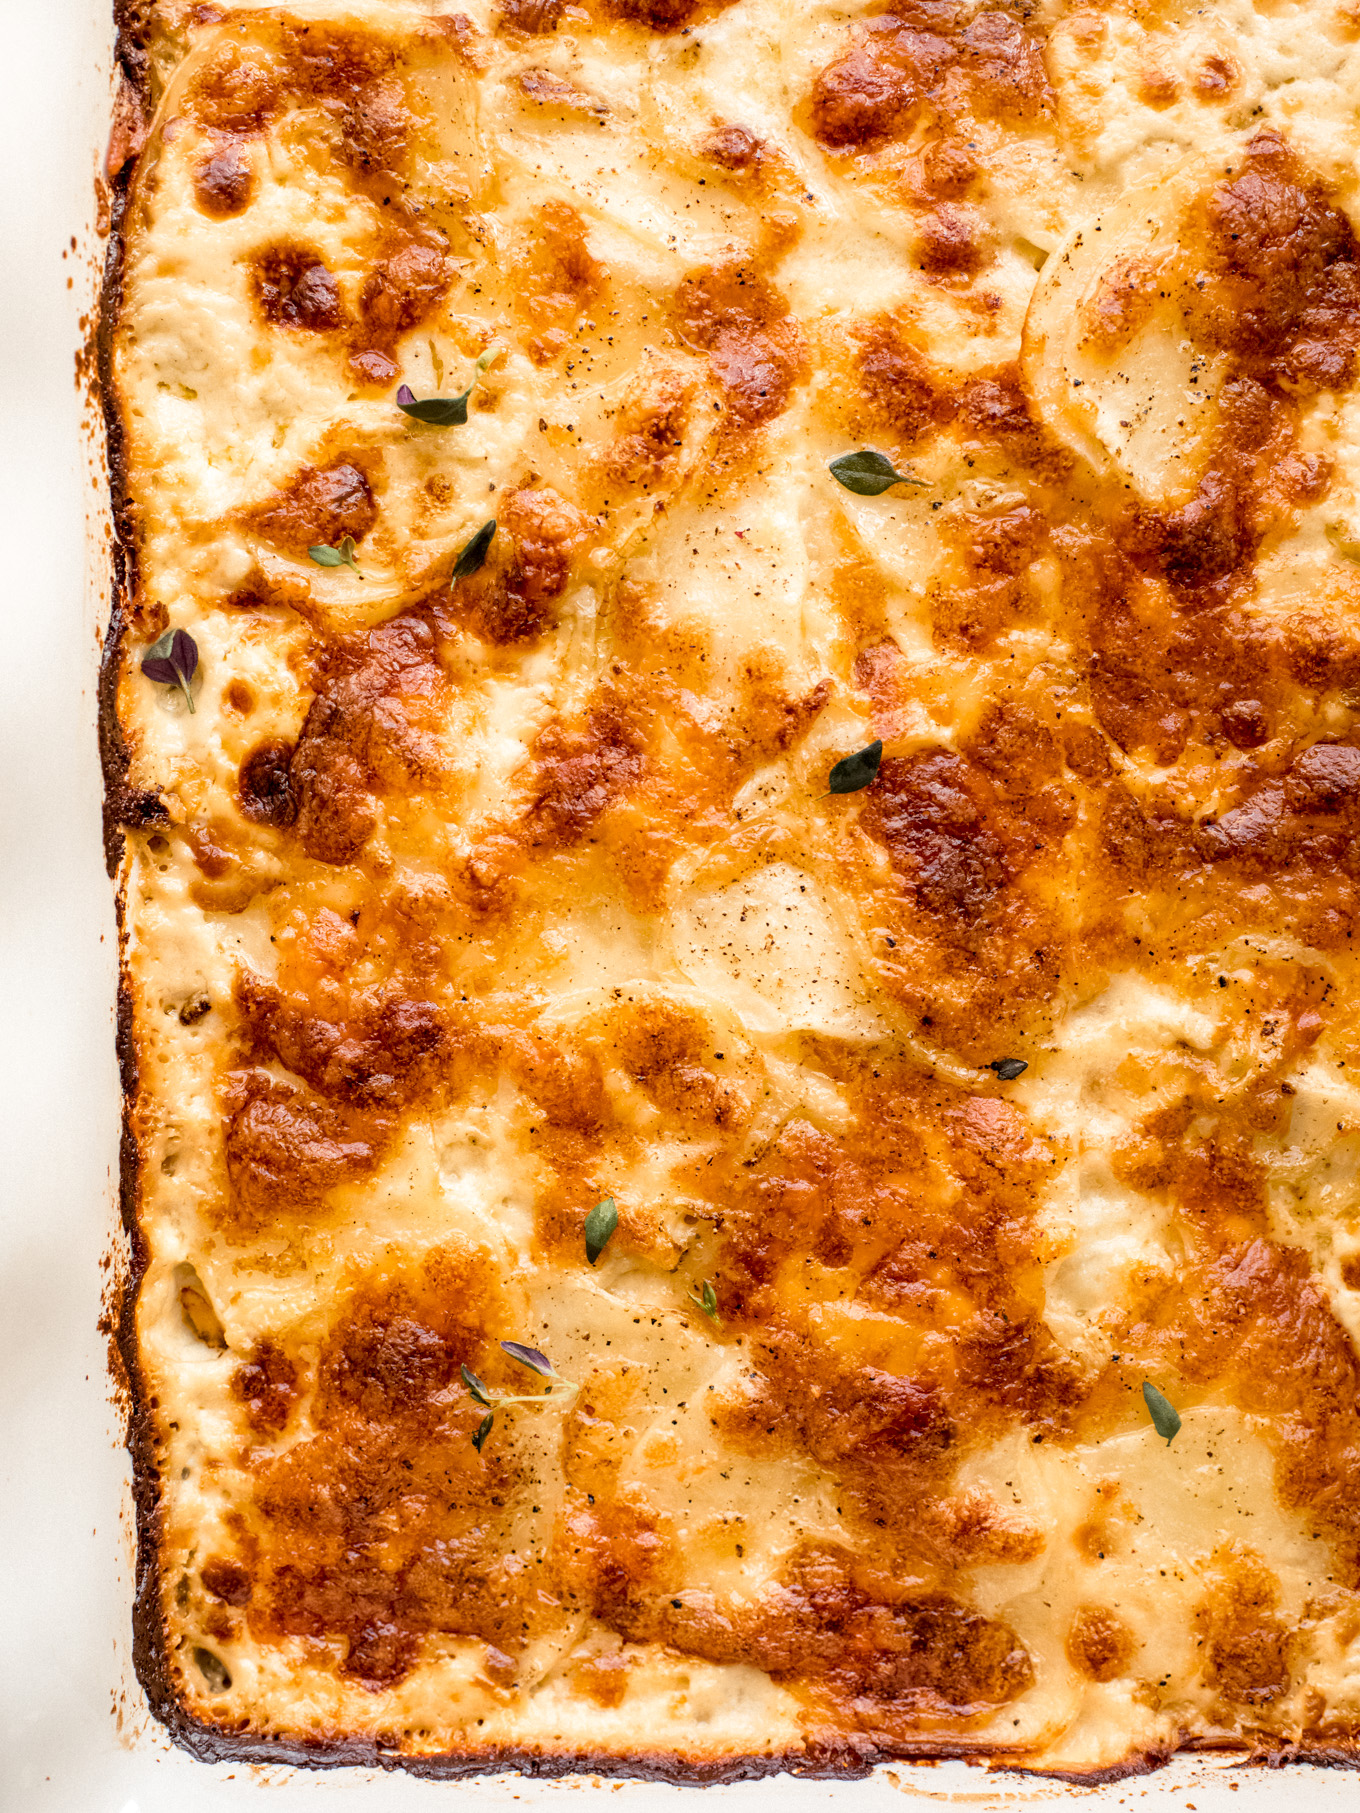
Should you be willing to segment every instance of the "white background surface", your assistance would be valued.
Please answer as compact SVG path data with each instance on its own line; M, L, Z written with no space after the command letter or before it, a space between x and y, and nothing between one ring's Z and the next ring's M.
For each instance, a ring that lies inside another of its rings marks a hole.
M101 497L92 485L74 364L103 248L92 232L94 176L107 125L109 0L0 0L6 80L0 114L0 1038L0 1813L208 1813L275 1808L371 1813L452 1803L486 1809L604 1797L627 1813L700 1809L696 1790L578 1780L529 1784L516 1778L440 1784L354 1770L314 1773L202 1765L173 1750L145 1715L129 1660L131 1529L119 1424L111 1403L99 1318L103 1259L114 1241L117 1086L113 1052L114 942L111 889L102 872L95 706L97 635L107 607ZM1012 1808L1259 1810L1360 1808L1360 1778L1310 1769L1269 1774L1187 1762L1159 1775L1089 1791L952 1768L882 1771L872 1782L831 1784L781 1778L704 1792L714 1807L748 1813L834 1807L844 1813L880 1813L907 1805Z

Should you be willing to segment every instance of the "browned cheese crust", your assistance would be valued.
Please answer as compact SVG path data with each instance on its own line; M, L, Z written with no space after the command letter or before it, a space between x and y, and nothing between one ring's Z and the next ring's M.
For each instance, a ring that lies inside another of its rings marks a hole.
M120 1341L136 1394L140 1666L156 1712L199 1754L726 1779L775 1768L860 1772L886 1757L961 1755L1085 1778L1151 1765L1185 1744L1345 1761L1360 1733L1360 408L1355 9L880 0L859 11L773 0L310 1L288 11L164 0L124 10L103 358L119 544L104 723L111 843L124 919L125 1208L134 1258ZM168 629L193 638L189 695L140 671ZM838 483L830 462L872 449L904 479L873 495ZM395 406L398 389L465 400L465 420L430 425ZM828 793L833 764L877 743L871 784ZM592 1262L584 1222L606 1200L618 1224ZM550 1380L505 1350L509 1340L549 1356Z

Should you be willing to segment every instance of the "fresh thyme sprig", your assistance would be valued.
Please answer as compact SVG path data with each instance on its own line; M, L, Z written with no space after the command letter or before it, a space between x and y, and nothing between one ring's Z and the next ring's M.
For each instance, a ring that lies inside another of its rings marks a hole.
M483 375L499 355L499 348L490 348L477 359L472 381L464 392L452 398L433 397L421 400L416 398L408 385L403 384L396 394L396 404L406 415L426 425L441 428L466 425L468 415L468 405L472 394Z
M720 1322L715 1288L708 1279L704 1279L699 1287L692 1287L687 1294L687 1301L700 1310L716 1325Z
M542 1393L521 1394L507 1393L489 1386L464 1363L460 1369L464 1385L475 1402L487 1411L471 1438L474 1447L479 1453L492 1430L497 1411L512 1405L526 1404L540 1406L548 1402L559 1402L579 1392L579 1384L564 1378L556 1372L550 1360L539 1350L519 1342L500 1341L501 1349L519 1364L548 1381L546 1388Z

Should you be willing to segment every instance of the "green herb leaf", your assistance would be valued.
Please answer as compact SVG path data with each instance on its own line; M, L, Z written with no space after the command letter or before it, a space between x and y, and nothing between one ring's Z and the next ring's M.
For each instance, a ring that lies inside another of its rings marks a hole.
M147 651L140 664L143 673L157 683L180 686L191 714L196 711L190 684L196 671L199 659L197 645L186 630L173 628L166 631Z
M866 449L845 455L830 463L830 471L843 487L858 495L878 496L898 483L922 485L926 482L911 475L897 472L885 456L875 451Z
M461 1367L461 1374L464 1385L476 1402L487 1408L492 1408L493 1400L483 1381L464 1364Z
M500 1345L504 1352L520 1364L547 1378L555 1377L553 1365L541 1351L520 1343L502 1340Z
M864 789L876 778L881 764L883 747L882 739L877 739L864 748L836 763L829 774L828 791L832 794L847 794Z
M481 377L498 356L499 349L489 349L477 359L473 380L464 392L453 398L436 397L420 400L415 397L409 386L403 384L396 393L396 404L408 416L427 425L439 427L461 426L466 424L470 397Z
M489 1412L481 1421L471 1438L474 1448L480 1453L487 1438L491 1432L494 1422L494 1412Z
M337 547L322 545L311 546L308 550L309 556L319 566L328 568L349 567L362 579L355 557L356 549L353 537L346 535Z
M585 1217L584 1232L586 1256L593 1267L618 1227L618 1212L614 1199L610 1196L598 1203Z
M466 425L469 400L475 385L471 385L462 393L452 398L434 397L418 401L408 386L402 385L398 391L396 399L397 406L410 417L426 425L439 427Z
M1001 1081L1015 1080L1027 1070L1029 1062L1016 1058L1004 1058L990 1061L984 1068L992 1070Z
M704 1279L700 1289L691 1288L687 1299L715 1323L719 1321L716 1292L710 1280Z
M496 521L492 519L482 525L460 552L453 568L452 579L456 580L476 573L483 566L496 531Z
M1148 1381L1143 1381L1142 1392L1149 1415L1158 1435L1164 1437L1168 1446L1181 1428L1182 1420L1175 1408L1163 1394Z

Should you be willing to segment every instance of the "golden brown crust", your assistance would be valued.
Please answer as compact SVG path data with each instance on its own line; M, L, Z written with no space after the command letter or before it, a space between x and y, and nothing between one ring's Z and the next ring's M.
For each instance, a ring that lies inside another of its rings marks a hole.
M1339 174L1304 125L1222 123L1259 75L1180 17L1165 25L1185 70L1165 77L1142 24L1020 12L930 0L859 21L684 3L429 17L356 4L342 22L164 7L124 25L117 243L104 328L123 602L106 669L110 827L125 839L125 1205L136 1256L122 1339L136 1390L143 1666L159 1710L201 1754L375 1756L421 1769L602 1767L704 1779L954 1753L1096 1780L1198 1742L1349 1756L1360 1719L1346 1659L1360 1627L1358 1256L1351 1214L1360 711L1349 399L1360 338L1360 260ZM1178 114L1193 156L1138 170L1089 153L1101 125ZM194 707L140 673L146 641L171 624L197 639ZM918 483L866 498L826 470L850 446L877 448ZM773 107L754 45L776 27L803 61ZM395 386L466 401L466 421L429 425L395 408ZM828 793L832 763L880 738L883 758L865 789ZM610 1197L618 1222L604 1253L586 1257L584 1217ZM1147 1419L1146 1379L1183 1419L1169 1447ZM505 1341L551 1354L550 1387Z

